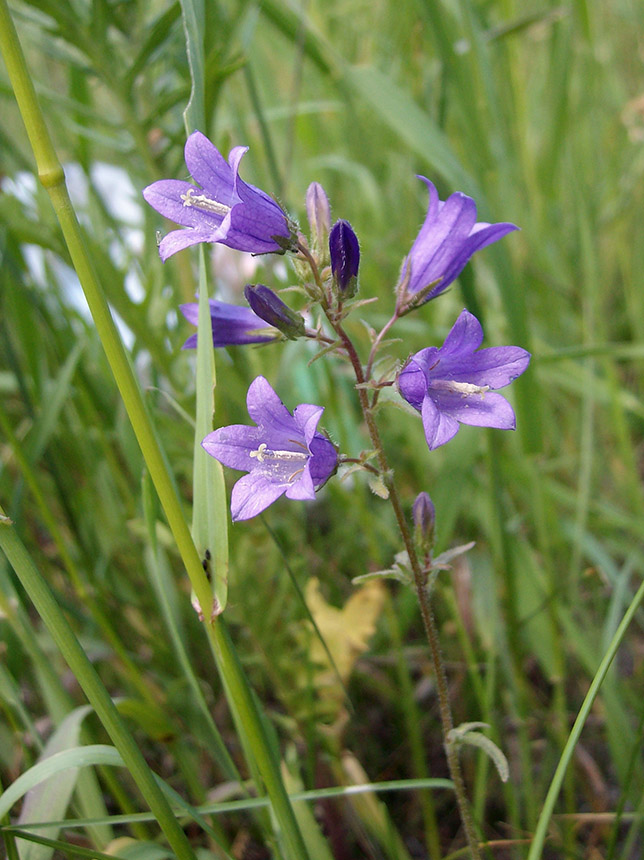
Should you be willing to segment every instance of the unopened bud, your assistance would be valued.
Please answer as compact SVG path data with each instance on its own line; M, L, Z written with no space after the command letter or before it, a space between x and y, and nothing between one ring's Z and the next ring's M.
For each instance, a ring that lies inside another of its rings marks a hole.
M254 313L263 320L281 332L288 338L293 340L305 335L305 322L301 315L291 309L278 297L276 293L266 286L261 284L253 285L247 284L244 290L245 297Z
M335 285L342 298L350 298L357 293L357 279L360 257L360 252L358 239L350 224L344 220L339 220L334 224L329 237L329 245L332 271Z
M423 554L431 553L434 543L435 520L436 516L434 505L429 495L425 492L421 492L417 497L413 504L412 513L415 529L415 537L416 545Z
M311 239L314 252L324 252L331 227L330 220L330 207L327 195L320 183L312 182L307 189L306 198L306 211L311 230Z

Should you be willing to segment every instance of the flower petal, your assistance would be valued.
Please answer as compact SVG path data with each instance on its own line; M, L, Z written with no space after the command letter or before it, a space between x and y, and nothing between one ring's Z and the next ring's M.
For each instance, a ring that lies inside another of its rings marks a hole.
M223 216L209 212L197 207L184 204L182 197L192 192L198 195L203 193L202 189L184 181L168 179L155 182L143 190L144 199L158 212L170 220L185 227L192 227L201 229L206 233L212 224L213 231L221 223Z
M249 519L262 512L281 496L285 492L287 485L273 483L259 473L255 472L244 476L234 485L231 495L231 515L233 521L241 521Z
M498 389L508 385L525 371L530 361L530 353L519 347L510 346L506 347L494 347L483 349L465 357L442 361L437 371L441 377L446 371L446 377L454 381L463 382L481 386L487 386L492 389Z
M417 292L435 280L442 278L437 288L442 290L450 284L444 274L456 259L460 262L463 246L476 222L476 205L473 199L460 192L453 193L442 205L432 205L432 198L436 191L432 183L424 177L419 177L428 185L430 192L430 204L425 221L410 251L411 276L408 290L412 293ZM470 257L465 256L461 269Z
M309 470L315 489L318 490L334 473L337 467L338 458L336 449L332 442L317 432L309 445L312 456L309 462Z
M480 323L476 317L464 308L457 319L439 351L441 360L454 355L468 355L480 347L483 340L483 331Z
M315 490L308 463L304 468L300 477L286 489L286 497L292 500L313 500L315 497Z
M459 427L458 421L451 416L440 411L428 395L423 400L421 413L426 440L430 450L433 450L449 441L455 436L458 431Z
M201 443L206 452L223 464L228 467L245 471L251 471L257 467L258 463L256 458L251 457L251 453L256 451L261 443L265 441L260 428L244 425L229 425L217 429L207 435Z
M492 392L465 395L455 392L435 392L431 391L430 396L440 413L465 424L507 430L516 428L516 420L514 412L510 404L502 395Z
M184 152L186 165L191 175L213 199L228 206L232 205L233 191L233 171L219 151L206 136L196 130L191 134L186 143ZM239 147L244 153L249 147Z
M317 426L325 408L310 404L301 404L295 408L293 415L296 424L300 430L307 446L308 447L316 432Z
M196 349L197 345L197 335L196 333L187 338L181 348L183 350Z
M278 447L272 440L277 439L280 445L290 436L296 439L300 436L303 443L304 441L302 434L295 422L293 417L268 382L263 376L258 376L250 385L247 395L247 408L250 416L261 429L264 434L270 436L272 447Z
M426 394L428 385L427 374L428 366L433 356L435 362L439 352L435 347L429 347L415 354L402 369L398 377L398 388L402 397L416 409L420 411Z
M209 304L213 340L213 344L215 348L237 345L264 343L274 340L275 334L270 326L258 317L248 308L210 299ZM194 325L198 325L198 303L187 303L180 306L180 310L189 322ZM186 341L183 348L189 348L196 345L196 335ZM271 331L263 335L264 329Z
M195 244L212 241L212 233L197 229L192 228L182 229L183 230L172 231L165 236L159 245L159 253L162 261L165 262L169 257L177 252Z

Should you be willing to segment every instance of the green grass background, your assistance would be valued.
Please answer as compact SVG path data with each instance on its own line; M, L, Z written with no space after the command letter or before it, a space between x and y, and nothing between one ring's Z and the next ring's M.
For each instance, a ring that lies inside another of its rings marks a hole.
M204 130L222 150L248 143L242 176L270 192L305 226L304 197L308 182L318 179L329 193L333 216L349 219L361 240L361 297L380 297L361 314L377 328L393 309L392 287L425 213L426 193L414 173L433 178L443 197L458 189L476 197L481 220L511 220L522 229L480 254L448 294L401 322L391 351L399 358L441 341L464 305L483 319L487 345L520 344L534 353L531 369L511 389L519 426L515 434L464 428L447 447L428 453L419 418L383 409L380 423L407 506L425 489L437 505L438 550L475 539L466 561L438 579L436 603L457 722L482 719L510 762L510 781L503 786L485 754L465 749L462 759L477 821L494 857L523 858L563 747L594 673L641 579L644 559L643 433L644 292L643 288L644 49L641 4L470 2L317 1L204 2ZM226 777L212 752L211 730L171 639L161 597L167 602L208 707L244 777L248 775L175 550L146 481L142 460L93 327L74 289L67 253L46 193L33 180L33 159L3 70L0 136L0 500L112 694L125 700L128 723L154 768L191 804L203 803ZM194 357L179 350L190 328L175 312L197 290L196 259L188 251L161 265L154 235L168 226L141 202L140 189L159 177L185 178L183 112L191 91L180 3L39 0L11 6L50 129L69 176L86 177L85 192L75 198L88 245L114 311L127 329L132 359L186 508L191 502ZM392 584L370 648L357 663L347 691L353 707L342 735L330 738L316 698L309 652L298 636L306 617L298 591L315 575L328 601L339 608L352 596L352 577L387 566L400 548L388 507L357 477L329 484L313 505L278 502L262 518L230 528L231 559L228 616L237 648L298 785L309 790L339 783L343 749L375 780L446 776L435 697L414 595ZM636 858L642 853L642 615L637 613L576 748L543 857ZM85 701L4 560L0 562L2 657L0 664L0 768L5 788L30 766L64 711ZM216 423L244 423L247 384L264 373L290 408L303 401L325 405L324 425L343 452L356 457L366 442L350 379L334 359L309 365L306 344L232 350L217 355ZM437 838L442 857L463 845L451 794L411 790L385 796L390 822L378 833L365 823L377 816L337 799L317 807L332 857L400 857L425 857ZM248 280L284 286L294 281L287 262L218 251L208 262L212 281L226 301L238 301ZM234 857L279 856L258 819L237 811L215 821ZM138 811L141 804L126 775L103 769L100 789L111 814ZM98 165L112 165L130 177L135 210L109 182L97 185ZM119 829L146 844L157 834L147 822ZM195 827L193 844L218 855L211 838ZM369 338L357 319L350 330L365 350ZM81 844L104 848L100 833L85 832Z

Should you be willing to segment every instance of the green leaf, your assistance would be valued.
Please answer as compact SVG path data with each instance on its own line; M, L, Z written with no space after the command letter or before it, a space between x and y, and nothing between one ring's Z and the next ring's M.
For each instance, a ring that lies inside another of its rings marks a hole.
M475 729L487 727L487 724L480 722L468 722L457 727L450 732L448 739L449 742L459 745L465 744L482 749L493 762L499 774L500 779L505 783L509 777L509 768L507 759L504 754L496 744L489 738Z
M16 802L37 785L54 776L59 777L64 771L92 765L104 765L123 766L124 762L117 750L111 746L98 744L67 749L53 754L35 764L13 782L4 792L0 798L0 818L7 814Z
M18 821L19 825L35 821L57 820L64 817L71 799L79 773L78 769L74 768L43 781L34 786L27 794ZM76 748L79 742L82 721L93 709L89 706L83 706L72 711L62 722L48 741L38 761L43 762L60 752ZM35 843L29 843L19 847L20 860L47 860L52 856L53 848Z
M184 119L187 135L196 130L207 133L206 124L204 77L204 71L205 61L204 56L203 35L206 29L204 0L181 0L187 54L190 70L192 85L189 102L184 111Z
M209 311L205 256L200 246L200 273L197 353L196 410L193 474L193 515L192 532L196 547L203 560L206 571L210 576L214 595L213 608L202 607L203 615L220 614L226 608L228 587L228 516L223 469L219 462L205 452L201 444L206 435L213 430L214 392L216 377L211 318Z

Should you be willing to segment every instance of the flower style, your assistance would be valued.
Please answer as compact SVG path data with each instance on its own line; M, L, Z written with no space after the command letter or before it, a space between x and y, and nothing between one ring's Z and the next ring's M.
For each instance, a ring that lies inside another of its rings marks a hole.
M474 253L518 228L513 224L505 222L493 224L476 221L477 208L474 200L461 192L452 193L446 201L440 200L436 189L432 182L423 176L418 176L429 188L429 205L425 221L403 265L401 283L406 283L406 294L411 297L420 292L424 292L417 303L421 304L438 296L456 279Z
M232 346L272 342L279 334L266 322L258 317L251 309L234 305L211 299L209 302L214 348ZM189 303L180 305L180 309L186 319L193 325L198 326L198 303ZM182 349L197 348L197 333L189 337L183 345Z
M258 426L233 425L220 428L207 435L202 443L205 450L226 466L248 472L232 488L231 511L233 522L250 519L264 510L284 493L291 500L311 500L337 468L337 453L333 444L316 429L324 408L310 404L300 404L291 415L263 375L251 382L247 395L248 413Z
M492 391L506 386L525 371L531 355L522 348L513 346L479 349L483 338L482 328L478 320L467 310L463 310L447 337L442 347L428 347L414 354L400 371L398 385L401 396L421 413L428 447L432 450L448 442L458 431L459 423L503 429L515 429L516 421L512 407L503 396Z
M145 200L162 215L186 228L168 233L160 243L159 250L163 262L173 254L191 245L203 242L221 243L235 249L256 254L285 251L292 244L291 231L287 217L279 205L263 191L243 181L238 174L240 162L248 147L239 146L232 148L227 162L213 144L201 133L195 130L185 144L185 161L190 173L199 185L172 179L156 181L142 191Z

